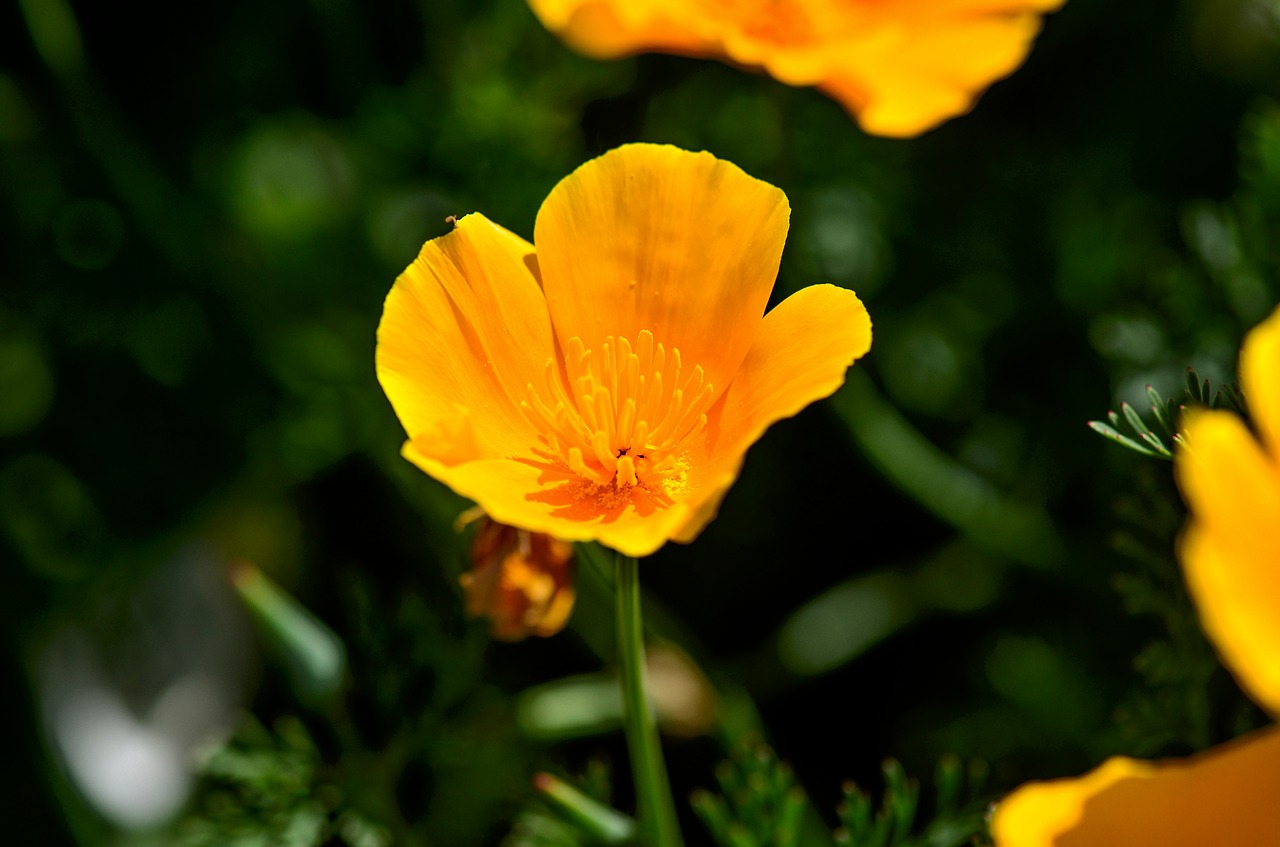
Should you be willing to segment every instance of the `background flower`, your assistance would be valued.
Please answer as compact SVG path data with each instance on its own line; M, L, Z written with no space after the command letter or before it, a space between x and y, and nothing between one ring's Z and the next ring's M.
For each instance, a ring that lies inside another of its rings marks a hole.
M648 50L718 58L746 67L761 68L783 84L817 87L841 103L868 133L889 136L914 136L970 109L975 99L990 83L1012 72L1024 59L1041 25L1041 16L1061 6L1062 0L751 0L747 2L655 0L529 0L543 24L584 54L605 60Z
M1185 575L1207 633L1241 683L1273 717L1280 717L1280 464L1280 309L1247 336L1240 357L1240 378L1257 434L1230 411L1189 411L1182 429L1187 443L1177 453L1176 470L1191 516L1178 549ZM1024 786L999 804L991 827L998 847L1167 847L1171 845L1232 844L1241 847L1265 847L1274 843L1280 830L1280 808L1273 800L1280 792L1280 729L1270 728L1189 759L1147 763L1117 756L1083 778Z

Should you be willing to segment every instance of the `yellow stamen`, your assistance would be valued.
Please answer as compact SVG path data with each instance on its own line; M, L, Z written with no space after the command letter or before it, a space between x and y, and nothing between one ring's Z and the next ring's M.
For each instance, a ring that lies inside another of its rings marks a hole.
M642 330L634 343L625 338L606 337L597 351L587 350L579 337L571 337L566 345L563 371L552 358L547 364L543 391L529 383L521 409L542 436L548 448L572 471L593 485L624 489L638 485L647 488L661 487L678 472L691 441L704 429L715 391L699 365L686 372L680 352L656 342L651 331Z

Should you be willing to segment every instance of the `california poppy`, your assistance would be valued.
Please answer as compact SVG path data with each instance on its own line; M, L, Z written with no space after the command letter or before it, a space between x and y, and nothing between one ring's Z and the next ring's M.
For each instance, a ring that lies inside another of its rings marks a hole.
M712 519L751 446L770 424L837 390L849 365L871 345L871 325L866 310L852 291L827 284L802 289L764 315L787 232L789 209L784 193L720 159L663 145L633 144L587 162L553 189L537 214L533 245L477 214L464 216L450 233L430 241L390 290L378 332L376 363L380 381L407 433L403 454L423 470L475 501L496 521L570 541L597 540L628 556L648 555L668 540L689 541Z
M918 135L945 120L968 111L979 94L994 81L1008 75L1022 63L1041 27L1042 15L1059 7L1064 0L530 0L530 6L545 26L583 54L604 60L642 52L659 52L720 59L740 66L762 69L779 81L794 86L815 86L842 104L868 133L901 137Z

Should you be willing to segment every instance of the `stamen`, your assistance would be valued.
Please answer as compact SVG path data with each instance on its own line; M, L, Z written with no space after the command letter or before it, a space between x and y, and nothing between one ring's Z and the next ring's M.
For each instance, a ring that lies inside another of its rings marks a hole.
M628 486L637 484L637 477L635 461L630 455L625 455L618 459L616 480L618 485L624 485Z
M597 350L587 350L579 337L571 337L565 344L563 365L549 359L545 368L543 392L531 383L518 407L540 435L540 439L572 471L597 490L598 499L606 486L612 492L606 499L614 503L634 486L649 488L680 485L687 463L684 457L696 437L707 425L707 413L716 393L698 364L687 370L679 350L657 343L651 331L643 329L634 340L611 336L603 340Z
M635 422L637 403L631 396L624 401L618 421L617 432L618 439L629 448L631 444Z

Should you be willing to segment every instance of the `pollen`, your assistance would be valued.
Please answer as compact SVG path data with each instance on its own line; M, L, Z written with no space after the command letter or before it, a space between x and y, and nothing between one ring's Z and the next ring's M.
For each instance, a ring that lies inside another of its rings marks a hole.
M599 489L607 488L624 497L636 485L659 494L670 484L680 484L687 467L686 455L696 436L704 430L715 391L700 366L683 362L680 351L656 342L651 331L642 329L634 341L609 335L596 350L587 350L579 337L569 338L561 367L555 358L547 360L542 387L529 383L521 409L540 434L545 446L578 477Z

